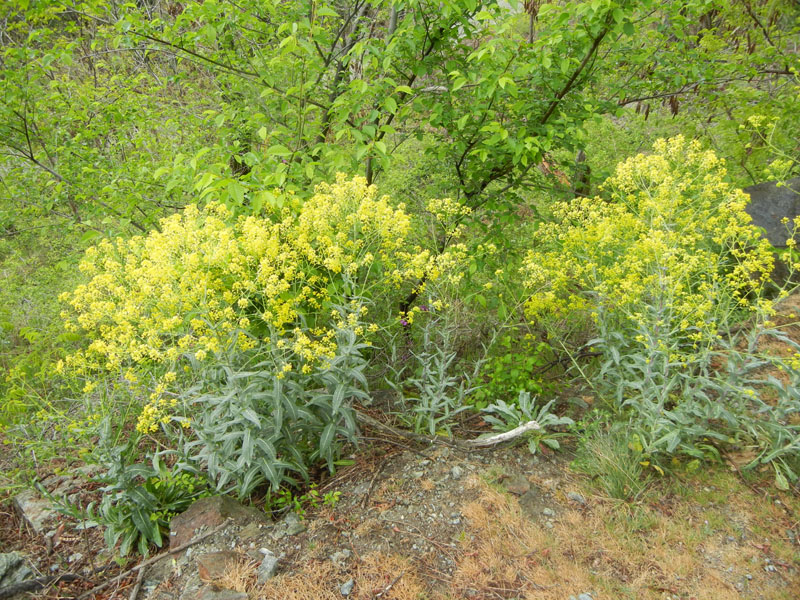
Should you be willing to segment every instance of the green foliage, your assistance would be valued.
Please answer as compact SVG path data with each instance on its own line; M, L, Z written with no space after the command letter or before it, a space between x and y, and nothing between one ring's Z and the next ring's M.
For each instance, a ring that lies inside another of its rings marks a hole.
M109 418L100 426L100 440L92 458L104 471L95 479L105 485L101 488L102 498L99 504L91 503L84 509L62 503L59 509L83 521L87 520L103 525L106 545L112 549L119 545L119 554L124 557L133 549L146 556L152 546L161 547L169 530L169 523L172 517L183 511L197 499L210 494L204 478L168 466L160 453L153 454L149 463L138 462L138 437L130 438L122 444L113 446L115 436Z
M6 284L0 292L0 420L16 453L78 443L89 445L101 416L120 419L112 447L121 446L99 514L125 550L158 542L161 518L193 494L156 486L152 479L208 474L212 487L244 496L267 484L273 495L306 479L312 464L333 467L343 444L353 440L353 400L365 400L367 376L379 381L403 359L392 379L405 423L421 434L449 434L464 407L498 401L487 415L499 429L528 418L553 419L552 402L531 400L554 392L539 373L557 358L549 342L570 351L617 421L627 424L640 467L665 468L676 457L697 461L738 445L750 445L784 488L797 477L796 397L780 380L754 376L760 367L781 368L793 382L797 368L793 358L762 357L749 338L728 339L723 333L751 313L757 337L784 340L767 322L771 308L762 293L773 257L746 222L743 196L728 185L798 174L798 31L795 2L579 0L510 7L498 0L385 0L134 3L7 1L0 8L0 267ZM659 137L703 138L729 163L727 176L716 157L675 138L653 155L612 165ZM140 435L180 453L180 467L142 466L153 454ZM604 198L555 202L598 186L578 179L587 166L605 184ZM501 327L511 331L483 357L476 349ZM66 289L66 328L57 319L55 297ZM534 435L531 448L556 443L557 432ZM70 257L94 241L77 274ZM410 208L376 196L374 181ZM131 493L150 513L136 513L127 504ZM636 496L629 484L613 487L619 496ZM127 410L141 412L135 434ZM84 397L77 396L75 374L84 379Z
M532 431L525 436L529 439L528 447L531 454L536 454L542 444L553 450L560 450L559 438L566 434L559 432L547 431L547 428L567 426L575 424L571 418L554 414L551 409L555 403L555 399L537 407L535 397L531 397L530 393L526 391L520 391L515 403L507 403L500 399L483 409L484 419L492 425L493 430L500 432L509 431L534 420L540 425L540 429Z
M535 395L554 392L554 384L542 377L541 371L554 360L554 349L545 342L535 343L528 335L519 343L511 333L500 337L491 351L494 355L487 358L480 371L479 377L480 385L471 395L469 400L474 402L475 407L481 409L498 400L510 400L525 392Z
M268 510L276 511L280 511L288 508L293 512L304 519L308 509L316 510L322 506L333 508L338 504L341 498L341 491L332 491L321 494L316 484L312 483L306 493L298 495L293 493L288 489L282 489L278 493L271 497L267 506Z
M253 364L217 364L206 368L200 383L184 395L185 408L193 434L181 438L179 445L183 468L196 472L205 472L219 492L235 492L241 499L249 496L255 488L268 483L273 493L286 484L297 485L300 480L308 483L310 466L323 461L332 472L344 441L355 442L355 419L351 404L354 399L368 400L362 353L367 346L358 342L353 329L337 331L337 351L325 368L306 374L299 371L274 372L274 360L262 360L266 352L280 353L277 348L262 348L259 353L248 357Z
M646 489L651 476L645 472L641 451L637 446L635 436L631 436L623 428L614 428L608 432L598 432L582 441L577 457L573 464L574 468L588 476L598 483L606 495L612 498L628 501L636 501Z
M452 350L450 332L444 318L433 317L423 322L418 352L409 350L400 369L392 368L392 378L385 381L397 392L402 409L401 416L416 433L434 436L442 434L449 435L456 416L467 409L466 399L472 391L471 382L475 380L481 362L478 362L473 373L456 374L458 370L457 353ZM393 345L393 353L398 349Z
M587 344L598 354L598 367L589 373L592 385L618 419L628 422L627 429L645 463L663 472L672 457L683 456L695 461L719 456L721 447L733 447L741 443L757 447L761 464L774 461L780 486L799 478L796 464L789 458L797 442L797 427L788 416L800 409L793 390L773 377L757 377L756 368L770 366L796 377L793 361L759 355L757 340L762 337L778 339L796 349L796 344L767 325L774 310L763 294L773 258L744 213L744 195L723 182L722 164L711 154L678 139L657 143L655 154L625 161L605 186L611 191L610 202L580 200L562 208L562 221L539 232L552 253L532 252L527 267L532 282L545 286L528 304L531 315L542 309L591 313L597 336ZM728 333L749 314L754 320L747 327L746 351L740 350L741 337ZM727 375L713 366L724 359L729 365ZM763 399L769 387L777 398L771 404Z

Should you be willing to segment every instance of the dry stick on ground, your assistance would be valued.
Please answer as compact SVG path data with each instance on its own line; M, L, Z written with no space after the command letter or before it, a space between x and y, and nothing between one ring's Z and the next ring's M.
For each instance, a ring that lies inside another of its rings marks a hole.
M406 572L406 570L404 570L386 587L382 591L377 594L373 596L373 600L377 600L390 591L393 586L401 579Z
M133 589L129 597L129 600L137 600L140 589L143 582L144 574L144 569L140 569L138 573L136 581Z
M208 538L217 533L227 526L232 520L226 519L223 523L210 531L176 548L157 555L127 570L113 578L95 587L79 596L77 600L83 600L109 586L120 581L135 571L140 571L154 563L168 556L178 553L195 544Z
M366 508L366 507L375 485L378 477L393 456L389 455L380 462L377 468L374 473L367 490L361 502L362 509Z
M439 444L448 446L468 449L473 448L491 447L516 438L528 432L542 429L537 421L526 422L510 431L483 438L471 440L446 439L426 436L404 431L379 421L372 417L356 410L356 418L363 423L378 429L389 432L396 436L430 444Z

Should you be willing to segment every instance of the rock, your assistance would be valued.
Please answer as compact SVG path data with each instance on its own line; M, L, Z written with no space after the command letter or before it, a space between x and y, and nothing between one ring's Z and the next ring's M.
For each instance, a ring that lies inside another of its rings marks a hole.
M258 568L258 583L261 584L274 577L277 572L278 564L279 560L271 550L264 548L259 550L265 555Z
M246 507L227 496L204 497L193 503L186 511L174 517L170 524L170 549L172 550L187 543L202 533L220 525L227 519L231 519L233 525L244 527L253 522L264 524L269 522L267 516L262 512L254 508Z
M362 496L368 492L370 488L370 481L365 481L356 486L351 493L356 496Z
M282 524L288 536L296 535L306 530L306 526L296 513L291 512L283 520Z
M779 187L773 182L766 182L744 188L744 192L750 195L750 201L745 210L751 216L753 224L764 229L766 238L774 247L785 247L788 235L787 227L791 230L793 225L792 221L800 214L800 177L786 181L784 186ZM785 217L791 222L786 226L781 222Z
M196 600L247 600L248 598L247 594L242 592L238 592L234 590L220 588L212 585L208 585L201 588L200 589L195 597Z
M450 474L452 479L456 480L460 479L463 475L463 470L461 467L457 466L453 466L451 470L450 469Z
M570 492L566 495L568 499L577 503L581 505L586 505L586 499L580 494L576 492Z
M258 538L263 532L264 525L261 523L251 522L240 530L238 534L239 539L244 542Z
M83 554L79 552L77 552L72 554L67 558L67 562L71 564L79 561L83 558Z
M343 569L346 568L345 562L351 555L351 551L347 549L343 549L345 550L338 551L330 555L330 559L336 567Z
M555 513L552 509L548 508L544 508L541 512L543 513L541 514L547 517L554 517Z
M349 596L353 590L354 586L354 579L350 579L344 583L340 586L339 590L342 596Z
M55 517L56 513L51 507L50 502L42 498L33 490L29 489L22 492L16 495L13 500L14 507L22 518L36 533L41 535L45 529L45 523Z
M269 535L275 542L283 538L283 537L296 535L305 531L307 528L296 513L290 512L277 524Z
M239 561L239 556L236 552L230 551L217 551L203 554L197 557L196 562L200 579L204 581L209 581L222 578L229 570L231 565Z
M0 554L0 588L2 588L22 582L29 578L32 574L31 569L25 564L25 556L19 552L13 552L9 553L4 553Z
M592 596L588 593L582 593L578 595L577 600L593 600Z
M510 493L521 496L528 492L530 489L530 484L526 477L520 476L513 476L504 483L506 490Z

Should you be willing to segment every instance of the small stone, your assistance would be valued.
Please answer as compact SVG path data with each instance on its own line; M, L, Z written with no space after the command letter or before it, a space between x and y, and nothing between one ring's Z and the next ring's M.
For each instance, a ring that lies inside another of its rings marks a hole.
M27 579L32 575L32 571L25 563L25 559L24 555L18 552L0 554L0 588L6 587L23 581Z
M586 499L580 494L576 492L570 492L566 495L568 499L577 503L581 505L586 505ZM580 600L580 596L579 599Z
M201 580L206 581L216 580L222 578L230 569L231 565L239 560L238 554L231 551L220 551L216 552L205 553L197 557L196 562L197 562L198 574Z
M286 533L288 536L292 536L297 535L306 531L307 527L304 522L298 522L291 525L287 528Z
M749 581L753 579L753 576L749 573L745 575L745 578Z
M577 600L593 600L592 596L588 593L582 593L578 595Z
M741 582L737 582L734 586L736 590L740 592L744 591L744 584Z
M544 524L544 526L548 529L553 529L554 527L554 525L552 521L546 521Z
M251 522L242 528L238 533L238 538L243 542L255 539L261 535L262 531L262 524L255 522Z
M259 549L264 556L258 568L258 583L262 584L276 575L278 565L278 559L273 552L265 548Z
M354 586L354 579L350 579L344 583L340 586L339 590L342 596L349 596L353 590Z
M423 477L424 475L424 471L412 471L410 475L412 477L410 478L418 479Z
M334 553L329 557L330 559L336 567L343 569L345 568L345 561L351 557L351 551L347 549L343 549Z
M267 523L269 520L263 512L253 508L246 507L227 496L215 496L198 499L184 512L171 519L170 526L170 549L172 550L191 541L199 530L206 531L219 526L228 519L232 520L234 525L244 527L251 522L262 523Z
M451 478L455 480L456 480L460 479L463 475L463 470L461 467L457 466L453 466L450 471Z
M70 564L77 562L83 558L83 554L79 552L77 552L70 555L67 560Z
M552 509L548 508L544 508L542 511L542 514L547 517L554 517L555 513Z
M530 490L530 484L526 478L521 476L515 476L510 479L504 484L507 491L510 493L522 496Z
M28 489L14 496L13 503L16 510L25 522L38 534L43 534L46 522L54 518L57 514L51 508L50 502L42 498L33 490Z

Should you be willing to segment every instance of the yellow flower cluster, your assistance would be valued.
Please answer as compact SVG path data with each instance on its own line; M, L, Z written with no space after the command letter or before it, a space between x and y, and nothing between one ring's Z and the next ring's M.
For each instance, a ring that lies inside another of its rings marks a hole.
M656 141L653 154L635 156L621 163L604 185L610 200L581 198L555 206L555 222L541 226L536 235L536 249L528 254L523 269L531 296L525 307L531 319L546 313L564 314L571 311L594 308L596 302L642 323L646 306L666 307L680 330L714 332L722 312L737 306L760 310L765 307L756 299L774 264L768 243L761 239L744 209L749 196L725 183L724 163L713 152L703 151L697 141L688 142L682 137Z
M465 217L471 214L471 208L450 198L433 199L428 202L426 206L427 211L432 214L437 223L441 228L445 236L449 238L457 237L465 231L465 225L461 223Z
M393 207L387 197L377 198L375 189L359 177L350 180L339 174L334 184L322 184L296 214L287 211L271 217L248 216L235 220L223 205L211 204L202 209L192 205L160 222L160 231L125 240L104 241L88 250L80 266L90 280L61 298L69 306L62 314L68 330L84 332L92 341L86 349L68 357L64 366L80 374L99 369L111 370L145 364L172 363L187 355L203 362L233 345L243 351L268 342L292 356L298 367L307 370L332 358L336 352L335 326L349 326L333 307L346 304L354 297L372 299L409 282L431 281L450 268L462 248L437 256L410 243L411 221L403 206ZM150 424L162 417L156 402Z

